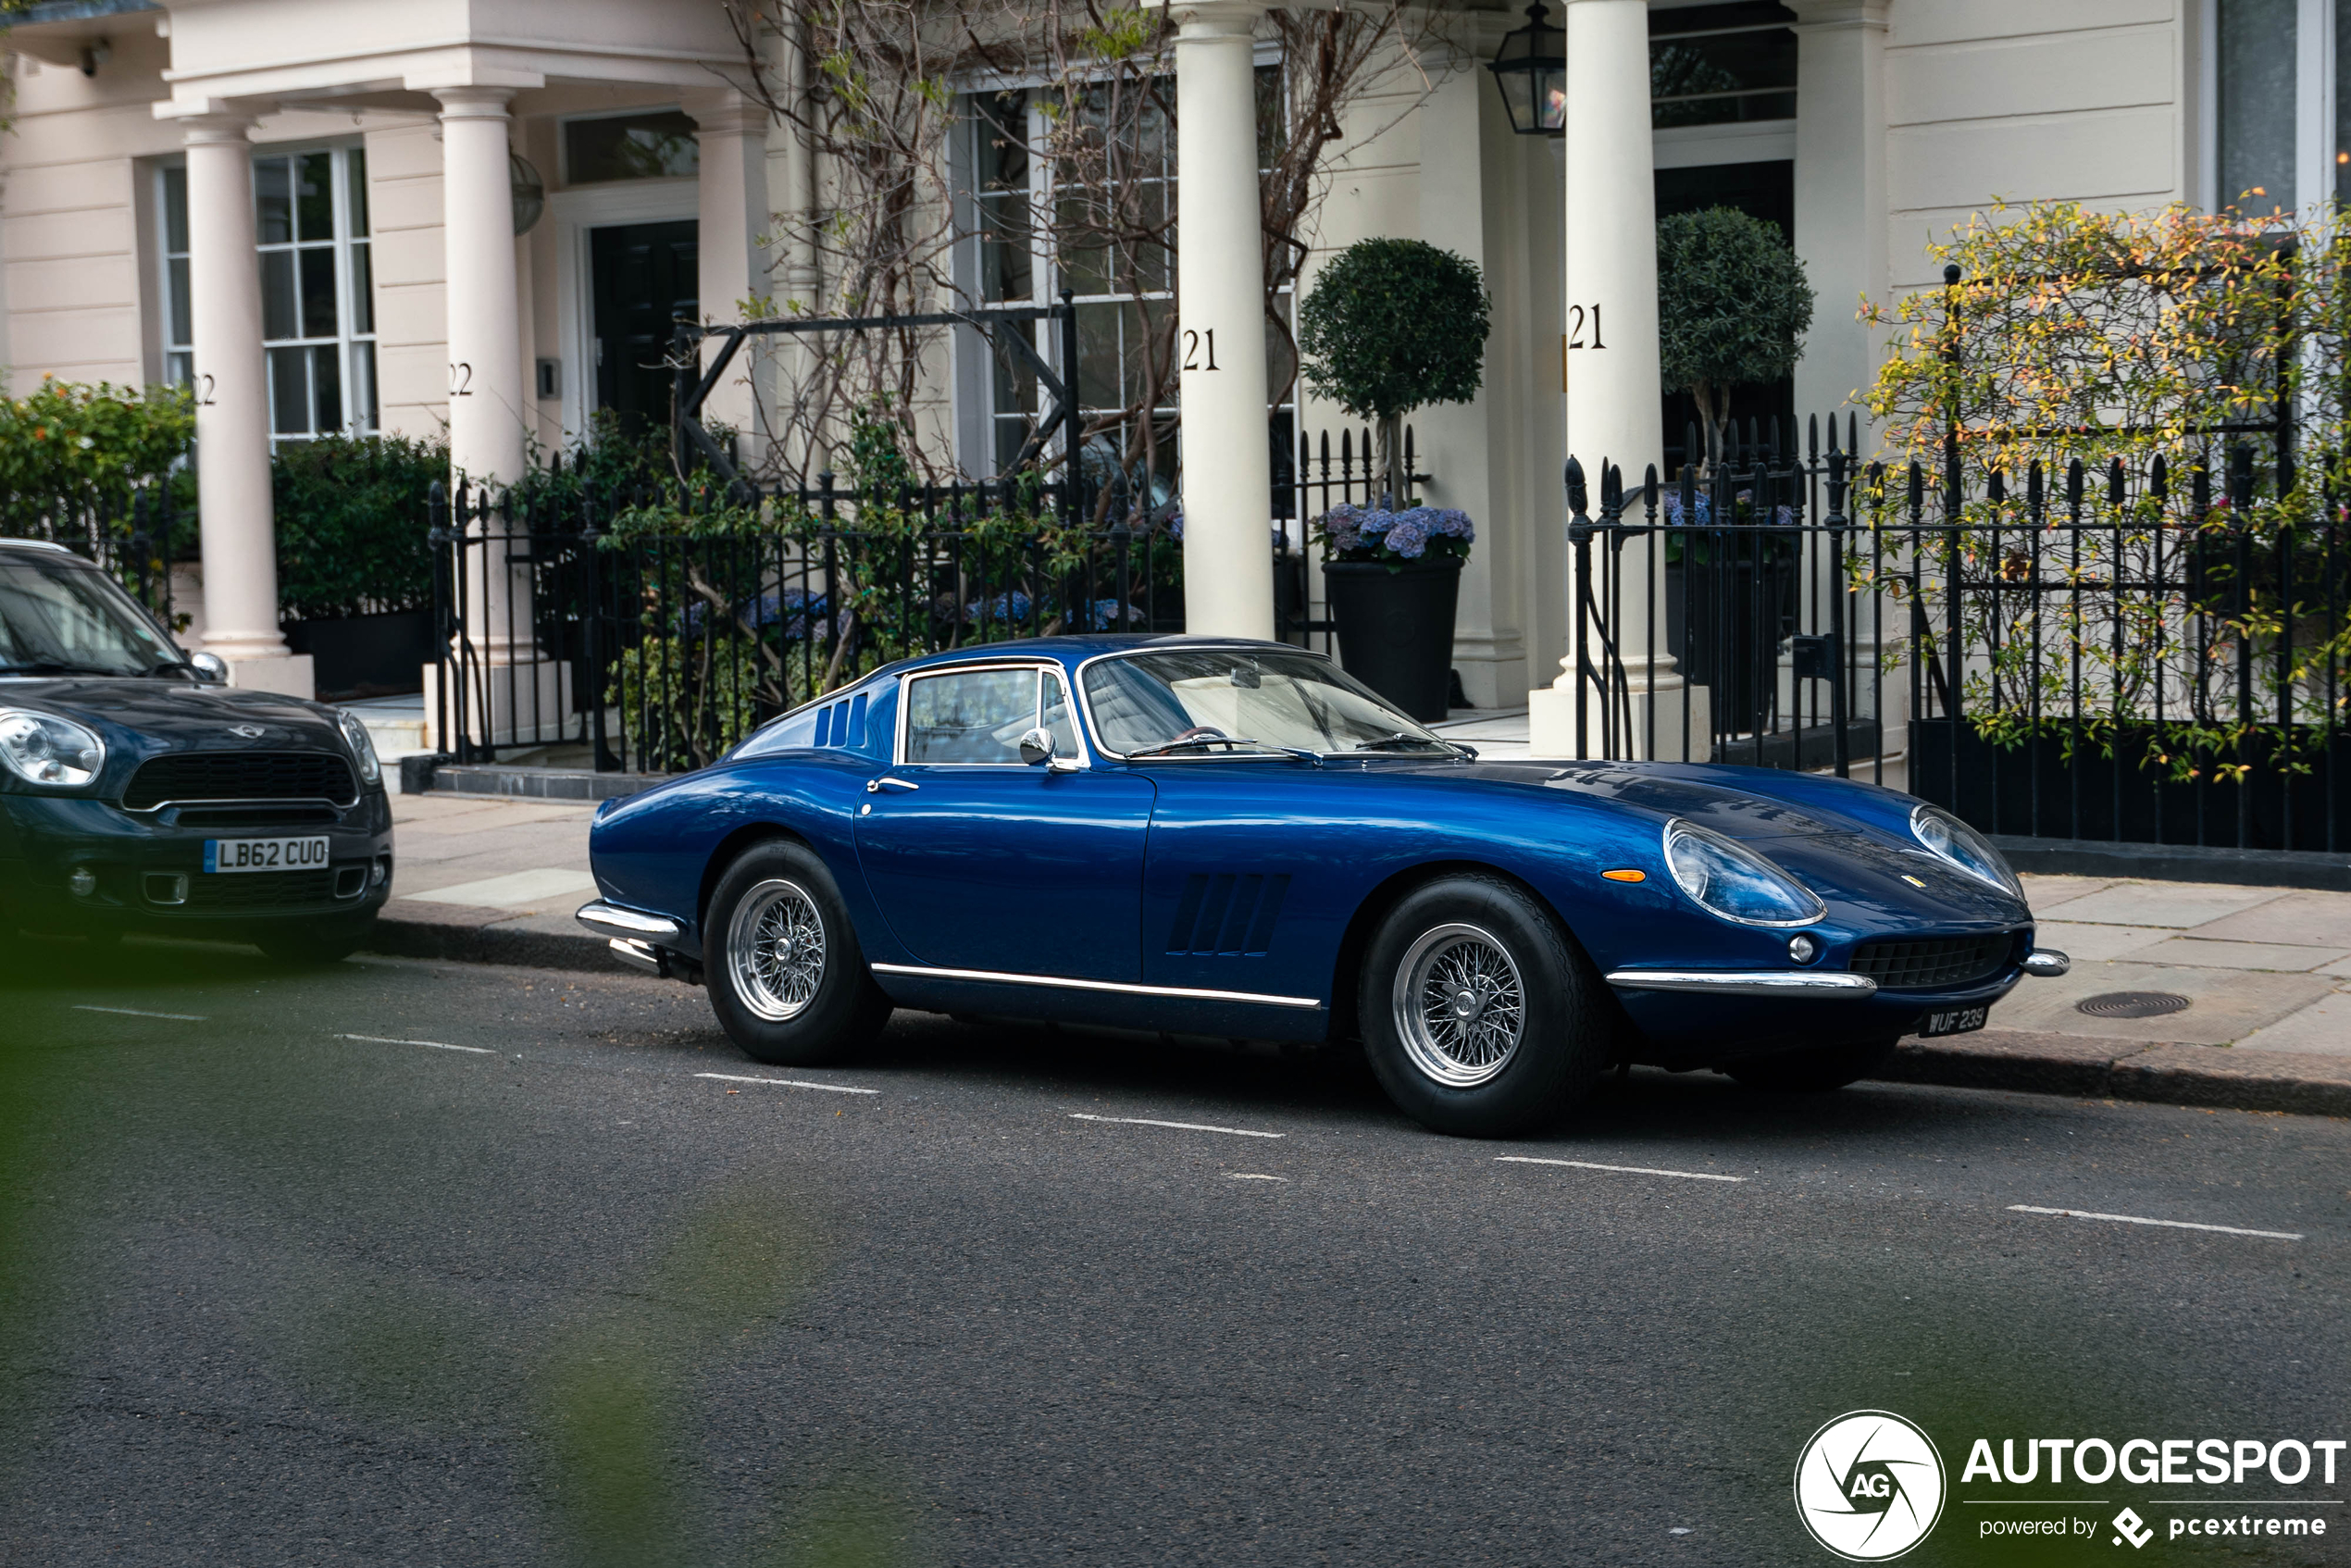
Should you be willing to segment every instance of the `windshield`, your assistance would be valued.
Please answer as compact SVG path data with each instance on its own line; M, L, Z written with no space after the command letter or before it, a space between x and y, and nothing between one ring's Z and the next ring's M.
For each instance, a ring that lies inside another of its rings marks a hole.
M1235 649L1171 651L1101 660L1087 666L1084 690L1101 743L1111 753L1129 756L1163 749L1167 755L1216 755L1238 750L1301 750L1323 753L1393 751L1426 753L1451 751L1446 743L1325 660L1300 652Z
M18 549L0 550L0 674L139 676L166 664L179 666L180 655L101 573L67 556Z

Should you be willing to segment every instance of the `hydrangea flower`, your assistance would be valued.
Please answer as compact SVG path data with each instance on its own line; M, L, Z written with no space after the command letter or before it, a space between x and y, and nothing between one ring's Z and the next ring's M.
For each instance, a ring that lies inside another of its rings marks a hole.
M1472 520L1461 510L1417 505L1399 510L1360 506L1344 503L1330 508L1315 524L1329 558L1342 560L1399 561L1424 559L1433 540L1454 541L1439 552L1445 554L1463 554L1475 535Z

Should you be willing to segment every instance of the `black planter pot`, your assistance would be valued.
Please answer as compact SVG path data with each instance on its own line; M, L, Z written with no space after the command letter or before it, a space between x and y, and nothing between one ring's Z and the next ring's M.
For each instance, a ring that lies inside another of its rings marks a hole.
M432 640L429 611L417 610L286 623L281 628L292 652L313 657L315 687L320 699L342 699L416 692L422 690L421 666L430 658Z
M1326 599L1337 626L1340 662L1346 671L1420 721L1443 720L1448 713L1455 615L1462 560L1459 557L1439 557L1391 566L1378 562L1328 562L1324 565Z

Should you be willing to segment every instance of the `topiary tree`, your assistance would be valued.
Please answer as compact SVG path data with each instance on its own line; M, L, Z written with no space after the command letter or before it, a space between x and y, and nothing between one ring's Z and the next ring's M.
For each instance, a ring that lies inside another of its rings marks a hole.
M1400 433L1402 416L1425 404L1466 402L1479 391L1490 306L1477 266L1462 256L1413 239L1373 238L1351 244L1322 268L1300 310L1299 344L1310 360L1302 373L1311 391L1375 426L1379 466L1390 494L1401 497Z
M1814 297L1803 267L1775 225L1732 208L1719 207L1662 218L1657 225L1661 379L1666 387L1688 390L1701 413L1708 468L1720 460L1723 430L1730 420L1730 394L1735 385L1770 383L1792 370L1813 317Z

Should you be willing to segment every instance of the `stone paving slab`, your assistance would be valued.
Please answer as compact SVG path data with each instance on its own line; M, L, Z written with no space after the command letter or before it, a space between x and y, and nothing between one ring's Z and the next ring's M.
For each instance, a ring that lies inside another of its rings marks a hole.
M2342 948L2290 945L2284 943L2210 940L2202 934L2212 927L2198 927L2196 934L2167 937L2146 946L2116 956L2130 962L2256 970L2309 972L2351 955Z
M2145 948L2174 934L2164 928L2051 921L2036 923L2036 944L2064 952L2077 964L2112 960Z
M2285 895L2283 890L2201 884L2132 882L2110 885L2092 894L2052 904L2035 901L2033 906L2036 917L2062 922L2085 922L2175 928L2196 927Z
M2313 945L2351 952L2351 893L2326 891L2293 891L2195 928L2198 937L2240 941Z
M2324 1055L2351 1063L2351 992L2339 989L2307 1007L2235 1042L2237 1050L2292 1052L2300 1055Z
M2053 979L2026 979L1992 1009L1992 1023L1999 1027L2114 1039L2159 1039L2219 1046L2232 1043L2335 992L2332 977L2297 974L2119 963L2078 965L2067 976ZM2154 1018L2124 1019L2096 1017L2077 1011L2080 1001L2101 994L2126 990L2165 992L2189 997L2193 1005L2183 1012Z

